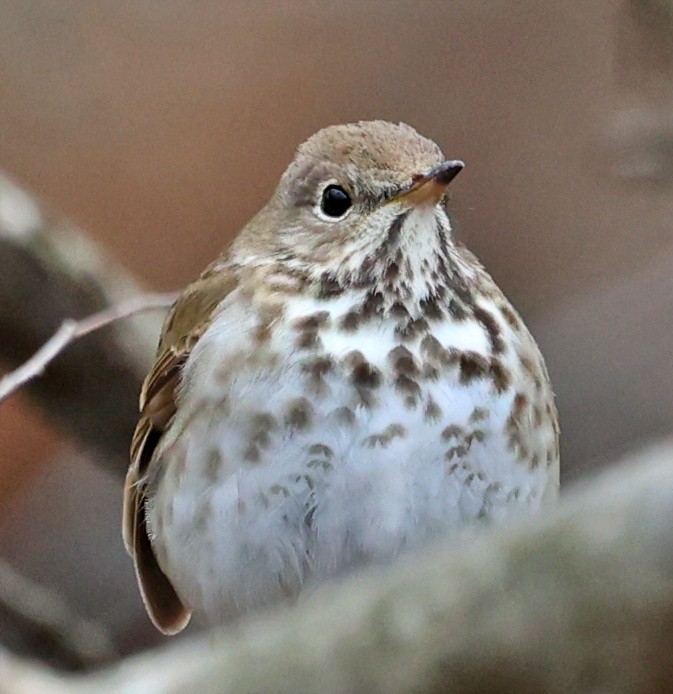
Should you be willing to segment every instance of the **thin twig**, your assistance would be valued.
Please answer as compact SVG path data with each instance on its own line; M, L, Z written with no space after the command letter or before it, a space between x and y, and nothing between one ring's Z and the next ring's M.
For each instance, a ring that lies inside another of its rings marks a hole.
M47 342L31 357L19 367L0 379L0 404L29 381L43 373L47 366L72 342L114 322L146 311L168 308L176 299L176 293L143 294L127 301L108 307L81 320L67 319Z

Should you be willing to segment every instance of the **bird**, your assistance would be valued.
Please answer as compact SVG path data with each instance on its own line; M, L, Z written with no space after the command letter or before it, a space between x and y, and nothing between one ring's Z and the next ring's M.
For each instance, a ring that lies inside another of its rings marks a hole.
M336 580L362 567L389 564L408 551L475 525L501 522L513 516L534 517L557 498L559 483L559 426L553 391L543 357L523 320L473 254L455 238L448 212L449 185L464 167L463 161L446 159L438 145L408 125L378 120L325 127L299 146L270 200L176 301L165 319L154 364L143 384L124 493L123 534L149 617L164 635L180 632L193 615L207 624L220 624L294 600L326 582Z

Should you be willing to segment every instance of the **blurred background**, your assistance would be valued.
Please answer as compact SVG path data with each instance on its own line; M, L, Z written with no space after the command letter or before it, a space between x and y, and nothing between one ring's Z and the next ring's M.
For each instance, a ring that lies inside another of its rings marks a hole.
M563 481L566 486L672 431L673 393L673 3L663 0L480 1L392 0L205 2L0 0L0 172L0 298L0 355L5 370L17 365L68 315L84 316L112 295L138 286L164 290L180 288L198 273L268 198L298 143L324 125L374 117L409 123L468 165L452 189L457 235L476 253L522 313L542 347L557 394L561 419ZM73 349L82 370L70 381L51 368L51 385L35 385L0 405L0 557L21 575L60 595L69 609L102 631L112 653L128 653L159 642L144 614L120 536L121 488L139 381L158 329L157 316L148 317L122 340L121 353L88 337ZM65 279L54 284L39 264L53 234L69 240L67 257L85 258L95 275L106 274L103 291L93 279L72 301L59 298L68 288L69 269L54 263ZM34 652L36 638L5 633L16 649ZM45 233L37 254L31 235ZM138 354L130 367L124 349Z

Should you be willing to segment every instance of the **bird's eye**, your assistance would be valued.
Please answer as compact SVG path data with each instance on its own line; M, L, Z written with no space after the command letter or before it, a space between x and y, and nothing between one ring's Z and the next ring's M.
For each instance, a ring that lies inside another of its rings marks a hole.
M333 218L343 217L352 205L352 200L346 191L340 186L332 184L326 187L323 191L320 206L321 212L327 216Z

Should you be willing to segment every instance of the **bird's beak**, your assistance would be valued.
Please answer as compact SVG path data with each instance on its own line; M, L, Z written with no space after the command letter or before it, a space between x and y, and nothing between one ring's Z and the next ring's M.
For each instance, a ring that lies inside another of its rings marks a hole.
M414 205L429 204L436 204L440 200L449 184L465 166L461 160L451 160L434 167L425 173L414 176L411 185L405 188L391 198L390 201L399 201L403 200Z

